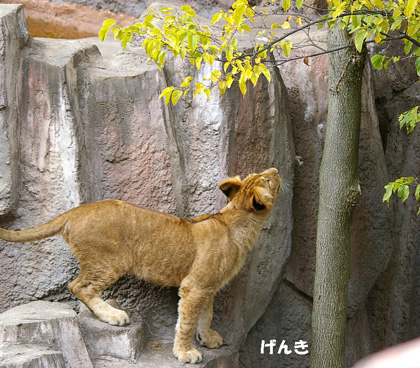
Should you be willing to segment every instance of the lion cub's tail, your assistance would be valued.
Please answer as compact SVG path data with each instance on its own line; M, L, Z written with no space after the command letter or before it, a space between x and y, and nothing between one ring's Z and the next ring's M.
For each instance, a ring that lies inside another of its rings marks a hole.
M65 215L61 215L51 221L37 227L31 229L20 231L10 231L0 228L0 239L2 239L11 242L23 242L34 241L46 238L61 233L67 220Z

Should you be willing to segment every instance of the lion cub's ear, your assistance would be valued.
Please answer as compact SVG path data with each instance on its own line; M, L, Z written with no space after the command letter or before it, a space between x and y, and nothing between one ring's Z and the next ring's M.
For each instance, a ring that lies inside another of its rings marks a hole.
M220 182L219 187L229 200L230 201L234 198L236 194L239 190L242 185L242 182L239 176L235 176L227 179L221 183Z
M252 197L252 206L256 211L260 211L265 209L273 204L273 198L269 191L267 189L260 187L256 186L255 188L254 186L254 194Z

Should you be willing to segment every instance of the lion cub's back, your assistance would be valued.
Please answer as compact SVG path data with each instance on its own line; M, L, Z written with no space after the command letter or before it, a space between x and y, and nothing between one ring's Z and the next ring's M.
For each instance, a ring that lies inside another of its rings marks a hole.
M141 278L157 284L169 286L178 286L190 269L195 257L196 248L191 235L191 223L185 219L140 207L123 201L107 200L84 205L69 211L69 227L65 231L73 251L78 256L86 252L91 256L93 252L104 257L124 258L124 263L127 263L128 271L135 274ZM80 249L81 246L88 249ZM66 234L62 234L66 239Z

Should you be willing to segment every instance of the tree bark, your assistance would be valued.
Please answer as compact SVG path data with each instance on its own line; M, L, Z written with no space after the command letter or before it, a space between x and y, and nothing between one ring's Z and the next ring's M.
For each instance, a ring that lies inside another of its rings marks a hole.
M361 116L361 90L365 53L358 53L354 46L329 55L329 100L327 125L325 143L320 171L319 209L318 213L316 255L316 265L313 304L312 325L311 368L336 368L345 367L345 343L348 291L350 271L350 237L353 209L360 195L358 167L358 154ZM348 32L337 27L328 34L328 48L330 49L349 44L354 44Z

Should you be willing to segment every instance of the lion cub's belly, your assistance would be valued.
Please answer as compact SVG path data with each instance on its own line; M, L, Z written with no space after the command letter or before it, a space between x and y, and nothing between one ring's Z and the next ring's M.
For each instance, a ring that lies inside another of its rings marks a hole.
M190 267L188 264L176 262L172 262L166 259L149 259L149 257L145 257L142 262L134 267L132 271L137 277L161 286L166 286L179 287L181 282L188 273Z
M193 247L189 244L183 244L181 240L177 241L176 237L169 241L167 238L165 242L148 241L146 239L135 254L134 259L132 272L140 278L158 285L165 286L173 286L178 287L191 268L195 257L195 252Z

